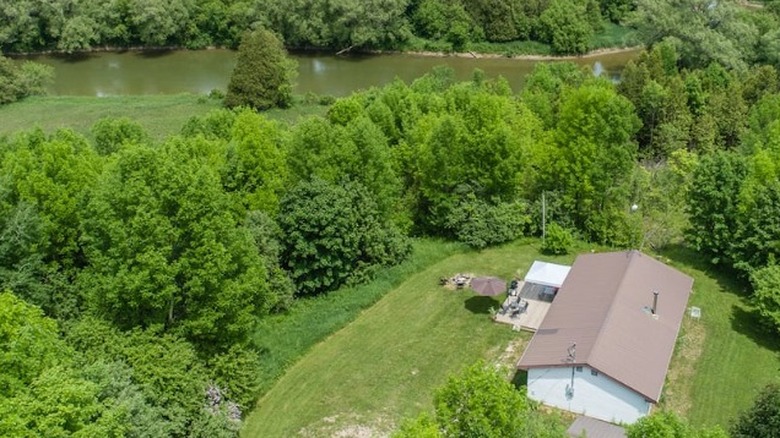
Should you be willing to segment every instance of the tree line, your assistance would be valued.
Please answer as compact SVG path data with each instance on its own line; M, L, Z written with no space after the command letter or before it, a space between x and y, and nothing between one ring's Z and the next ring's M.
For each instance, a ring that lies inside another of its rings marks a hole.
M180 47L193 49L214 46L236 48L245 30L265 27L278 34L288 47L325 49L334 51L383 49L402 50L409 48L443 51L463 51L472 43L489 42L532 41L547 44L554 54L580 54L592 49L592 38L610 23L617 23L636 30L639 42L652 45L666 39L674 40L683 59L704 65L714 60L729 68L743 68L754 62L777 63L780 44L777 2L765 2L767 7L749 10L730 0L713 3L707 0L455 0L375 0L359 2L344 0L327 1L323 0L114 0L107 2L92 0L2 0L0 4L0 52L11 53L50 51L73 53L104 47Z
M585 2L570 0L375 0L359 2L350 1L298 0L292 1L270 0L113 0L108 2L91 0L55 0L44 2L33 0L5 0L0 3L0 50L7 53L52 50L68 53L86 51L99 47L170 46L197 48L212 46L236 47L245 29L265 26L278 33L292 47L313 47L335 50L352 49L401 49L412 40L421 38L441 42L436 47L462 50L467 42L492 41L533 40L551 44L554 51L560 53L581 53L589 49L589 39L606 21L619 22L634 6L634 0L589 0Z

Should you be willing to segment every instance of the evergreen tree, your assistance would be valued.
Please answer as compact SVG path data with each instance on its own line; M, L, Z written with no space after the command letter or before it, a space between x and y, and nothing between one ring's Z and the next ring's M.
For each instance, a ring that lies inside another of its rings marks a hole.
M263 29L245 34L239 48L237 64L231 76L225 101L227 107L246 106L261 110L273 107L289 107L292 102L292 88L293 80L296 74L296 63L287 57L283 44L272 32Z

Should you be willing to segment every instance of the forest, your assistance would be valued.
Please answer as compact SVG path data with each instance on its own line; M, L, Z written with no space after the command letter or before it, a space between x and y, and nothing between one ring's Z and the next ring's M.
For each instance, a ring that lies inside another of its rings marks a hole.
M249 28L267 27L280 34L290 47L339 50L406 49L449 51L461 51L471 42L533 41L549 44L555 53L582 53L590 49L590 37L602 31L605 25L619 23L633 7L632 0L532 0L464 0L460 1L428 0L373 0L369 1L279 0L115 0L108 1L84 0L3 0L0 4L0 50L5 53L53 51L69 53L87 51L104 47L121 48L142 46L201 48L213 46L237 47L242 33Z
M267 384L255 370L273 358L251 336L259 323L286 314L295 302L323 297L340 288L363 283L410 256L415 241L432 238L454 241L479 249L541 234L541 198L546 199L549 250L566 252L573 238L613 248L637 248L650 251L683 244L746 286L766 332L780 336L780 76L777 63L778 10L770 5L750 16L729 1L708 9L704 1L654 2L641 0L628 5L615 1L592 4L593 16L631 19L649 47L624 70L617 84L568 63L539 64L517 94L503 80L475 71L470 82L456 82L448 68L439 68L409 84L399 80L326 103L326 114L284 125L240 103L188 120L177 135L155 142L134 119L104 117L87 136L66 128L49 133L36 128L0 138L0 291L0 436L235 436ZM99 8L91 2L9 2L0 6L0 46L4 51L81 50L100 45L235 45L243 31L257 21L279 31L289 46L388 48L425 28L429 38L451 38L433 24L459 16L476 39L531 38L552 20L551 7L572 11L565 1L517 3L540 12L502 27L484 14L498 12L484 1L347 3L360 11L337 12L342 22L328 18L339 2L301 2L281 8L282 2L120 0ZM47 73L29 65L24 72L0 62L5 71L0 91L17 99L37 92ZM430 417L406 425L410 435L437 428ZM466 375L506 394L505 388L475 368ZM732 430L732 436L754 436L746 419ZM448 398L459 391L456 385L440 392L445 419ZM316 21L302 29L292 27L297 13ZM251 104L258 107L295 105L290 99ZM525 413L527 400L507 395ZM681 420L660 418L661 425Z

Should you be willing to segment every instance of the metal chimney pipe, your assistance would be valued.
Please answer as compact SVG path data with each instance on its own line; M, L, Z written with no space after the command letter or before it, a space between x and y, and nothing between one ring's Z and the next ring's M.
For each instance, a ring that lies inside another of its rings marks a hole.
M654 296L653 301L653 305L651 311L653 315L655 315L657 311L657 305L659 292L654 290L653 293Z

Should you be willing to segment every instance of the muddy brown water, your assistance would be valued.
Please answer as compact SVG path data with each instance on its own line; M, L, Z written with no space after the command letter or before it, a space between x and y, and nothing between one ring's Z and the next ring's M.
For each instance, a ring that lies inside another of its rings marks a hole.
M52 66L55 71L55 80L49 91L55 95L89 95L93 96L192 93L207 93L213 89L225 89L236 60L236 51L215 49L195 51L182 50L158 52L100 52L74 56L47 55L31 56L26 58ZM516 93L522 85L525 77L540 60L499 58L445 57L402 54L340 56L316 53L295 53L299 71L295 92L302 94L312 92L323 95L344 96L356 90L383 85L398 77L408 82L432 70L435 66L446 65L452 68L458 80L468 80L476 68L483 70L487 77L504 76ZM639 54L637 50L632 50L573 59L572 61L614 79L618 78L624 65Z

